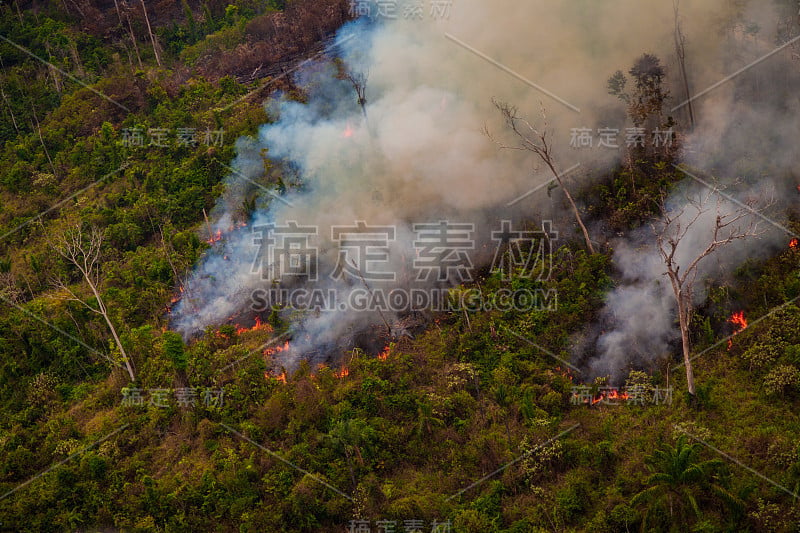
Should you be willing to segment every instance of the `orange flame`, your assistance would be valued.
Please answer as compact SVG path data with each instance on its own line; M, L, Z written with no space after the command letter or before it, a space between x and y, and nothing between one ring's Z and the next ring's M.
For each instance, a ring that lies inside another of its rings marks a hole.
M235 229L239 229L247 226L247 222L238 222L229 226L227 231L231 232L235 230Z
M350 123L348 122L345 129L343 133L343 137L346 138L351 138L354 134L354 130Z
M379 360L385 361L388 358L390 350L390 346L387 346L377 357L378 361Z
M631 397L625 392L621 392L616 389L612 389L608 394L608 399L613 400L626 400L626 401Z
M279 375L274 377L276 380L284 384L288 383L287 382L287 378L285 370L284 372L283 372Z
M586 398L583 399L583 403L593 406L605 401L627 401L633 398L628 393L617 389L605 389L596 393L598 394L590 399ZM575 392L573 396L577 398L581 395Z
M217 232L211 237L205 241L209 244L214 244L214 243L222 240L223 235L221 230L217 230Z
M220 339L227 340L228 340L231 338L228 334L224 333L221 331L217 330L215 333L215 336Z
M283 352L288 351L290 347L289 341L287 341L281 346L277 346L265 349L262 353L266 356L271 356Z
M728 320L728 322L733 324L739 328L730 336L732 337L736 335L748 327L748 322L744 315L744 311L740 311L733 314ZM728 340L728 350L730 350L733 344L732 338Z
M260 317L256 316L255 320L255 324L252 328L242 327L237 325L237 334L241 334L248 331L252 331L266 329L271 329L270 325L262 322Z
M349 376L350 372L348 368L347 367L343 367L339 372L334 373L335 377L340 379Z
M179 294L174 295L171 299L170 302L172 304L177 303L182 297L184 291L184 287L183 286L179 286Z
M797 249L800 245L800 241L796 238L795 238L790 241L789 246L790 248Z
M573 376L571 371L569 368L563 369L559 366L558 366L554 369L558 372L564 377L572 381L574 380L574 376Z

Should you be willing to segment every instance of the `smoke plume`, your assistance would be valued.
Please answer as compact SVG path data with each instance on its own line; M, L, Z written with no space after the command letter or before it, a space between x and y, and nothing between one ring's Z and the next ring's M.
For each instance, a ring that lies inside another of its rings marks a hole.
M407 263L416 254L414 224L445 221L475 223L473 261L476 268L492 258L491 231L499 229L500 220L553 220L562 240L580 238L560 191L548 196L543 189L518 201L520 196L551 179L531 153L499 149L481 132L484 126L499 138L507 133L491 98L511 103L530 121L543 126L542 107L560 169L581 165L567 180L576 188L618 161L618 151L569 148L571 128L625 127L608 121L624 115L619 102L607 94L606 80L616 69L626 70L643 51L657 54L674 74L673 6L629 0L603 2L534 0L529 2L456 0L436 16L427 7L421 15L408 9L416 2L398 2L392 18L379 13L379 5L371 2L372 17L362 17L340 29L331 50L349 71L368 75L364 113L349 82L340 78L331 56L314 60L294 74L294 82L306 92L305 104L277 96L266 103L271 122L262 126L257 138L240 138L225 194L211 214L214 228L227 234L217 251L207 253L187 283L187 295L173 311L172 326L188 337L208 325L224 322L249 302L253 291L271 283L254 266L259 250L251 230L269 223L318 228L319 286L344 295L363 285L356 277L334 280L327 275L340 257L330 229L363 221L372 226L392 226L396 231L382 269L397 272L396 285L413 282ZM689 143L688 161L711 172L732 171L758 155L771 160L771 177L785 186L787 170L796 162L783 135L794 131L782 117L798 100L776 104L794 80L782 65L789 61L787 52L756 68L755 76L778 74L789 79L781 91L771 85L779 80L766 79L754 85L750 74L708 93L697 101L698 126ZM693 91L708 87L772 45L778 16L765 0L744 5L730 0L699 0L680 2ZM621 325L601 337L597 372L609 372L623 363L626 345L640 344L643 337L655 339L656 346L642 346L640 353L661 353L674 332L673 316L657 260L650 252L641 253L635 236L615 246L614 260L622 274L620 286L609 295L605 311ZM306 347L332 342L359 322L381 320L340 310L305 317ZM228 230L241 218L241 203L258 194L248 229ZM742 33L740 26L752 20L760 24L761 34ZM765 137L753 134L777 123L784 130ZM428 287L459 282L454 278L428 281ZM265 167L265 154L277 166ZM764 176L747 175L750 184Z

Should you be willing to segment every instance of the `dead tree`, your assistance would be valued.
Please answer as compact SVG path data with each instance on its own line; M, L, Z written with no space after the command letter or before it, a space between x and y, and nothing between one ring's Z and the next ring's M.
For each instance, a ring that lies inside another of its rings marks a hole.
M138 48L135 34L133 30L129 14L126 5L125 19L126 17L127 24L129 31L131 41L140 69L144 67L143 66L140 54Z
M366 90L369 73L355 73L348 71L343 73L344 78L350 82L356 92L358 105L360 106L365 117L366 117L366 105L367 101L366 96Z
M493 99L495 105L502 114L506 124L519 140L519 144L515 146L509 146L495 140L486 127L483 132L503 149L521 150L531 152L537 155L551 171L558 184L564 192L577 222L583 234L587 248L591 254L596 254L587 229L583 221L578 208L570 192L564 183L560 173L556 169L552 154L552 150L547 139L547 126L546 117L543 107L541 112L544 119L544 127L541 131L537 129L528 121L518 116L516 107Z
M158 45L154 36L150 23L149 18L144 0L140 0L147 28L152 45L157 65L160 67L162 66L158 52Z
M666 268L665 274L668 278L677 304L683 356L689 394L695 397L695 387L693 369L690 355L691 345L689 328L694 309L693 299L695 286L701 261L723 247L735 241L761 235L763 231L759 227L759 219L763 216L752 206L742 204L733 211L727 212L722 211L723 199L716 189L710 189L707 193L688 199L686 204L679 209L669 209L663 199L661 203L661 219L659 227L654 227L658 251ZM709 236L707 244L687 258L683 256L684 248L697 238L699 232L704 231L701 226L710 223L706 220L711 216L712 195L716 195L714 219L706 229Z
M692 98L690 92L685 58L686 54L685 47L686 38L682 31L679 16L679 0L673 0L674 18L674 37L676 54L680 68L685 93L687 109L689 118L690 130L694 128L695 119Z
M58 174L54 166L53 162L43 138L41 131L41 128L36 111L33 103L29 98L33 118L36 122L36 127L31 120L31 128L36 130L39 140L50 166L52 172L55 177L58 177Z
M102 316L119 350L131 381L135 381L135 375L132 364L118 335L116 328L111 319L109 311L100 293L100 287L102 282L101 265L101 249L104 235L100 229L93 227L87 236L79 226L72 226L57 235L55 242L50 243L51 248L61 257L78 270L89 287L96 302L94 306L88 299L78 296L66 282L60 278L53 279L53 284L67 295L67 300L76 301L91 311Z

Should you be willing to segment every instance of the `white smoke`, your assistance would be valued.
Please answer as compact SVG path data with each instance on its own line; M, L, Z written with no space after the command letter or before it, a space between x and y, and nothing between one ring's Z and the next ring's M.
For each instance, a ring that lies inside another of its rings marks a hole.
M282 177L290 190L278 200L262 192L251 225L296 223L320 228L320 270L336 263L336 246L330 239L330 227L365 221L371 225L394 225L398 231L389 256L395 271L401 272L414 252L412 223L445 220L476 223L476 249L482 250L501 219L555 219L561 238L573 239L579 236L559 193L550 198L541 191L519 202L512 201L550 178L529 152L500 151L482 132L483 125L500 137L505 129L491 98L514 103L525 117L541 126L540 105L544 105L557 160L562 170L581 162L585 169L602 170L619 156L609 151L569 149L570 128L601 127L619 104L606 93L606 78L647 50L667 60L672 56L672 5L625 0L604 2L535 0L529 2L454 0L447 18L402 18L406 4L399 1L395 19L359 20L340 29L335 48L351 72L368 73L366 119L348 82L337 78L330 59L322 59L304 68L294 78L307 92L307 102L271 101L267 108L275 121L262 127L257 140L240 139L226 194L212 214L216 229L226 230L236 219L235 211L257 184L275 183L276 170L265 176L264 148L272 160L284 162ZM252 271L255 250L252 233L241 230L227 234L223 253L207 253L187 286L188 295L173 312L173 327L187 335L226 320L248 302L251 292L266 282ZM697 0L680 4L690 48L690 66L694 84L708 86L725 73L729 51L723 39L733 22L746 15L732 0ZM624 322L629 315L648 316L663 343L672 333L668 304L629 289L609 297L610 312ZM324 313L307 321L312 344L332 341L358 319L343 313ZM659 273L650 259L632 269L646 294L655 292ZM603 343L608 354L642 330L609 332ZM709 96L698 113L705 118L724 118L725 112L711 112L717 100ZM326 280L323 285L346 294L360 283ZM623 272L636 262L618 249L615 258ZM571 176L572 184L585 175L579 172ZM713 150L713 142L707 141L702 150Z

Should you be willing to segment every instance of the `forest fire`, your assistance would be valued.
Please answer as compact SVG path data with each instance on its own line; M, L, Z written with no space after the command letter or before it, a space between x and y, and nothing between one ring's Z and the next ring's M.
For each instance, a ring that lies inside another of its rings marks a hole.
M242 327L238 325L236 330L237 334L241 334L249 331L266 330L270 330L273 328L267 323L262 322L260 317L256 315L255 320L255 325L249 328L247 327Z
M584 386L584 392L573 392L572 403L574 405L584 404L593 406L602 403L615 404L615 402L626 401L634 399L633 396L624 391L616 388L604 387L599 391L593 394L589 391L589 386Z
M280 353L288 351L290 348L290 344L288 340L282 345L273 347L265 349L262 353L266 356L271 356Z
M564 377L571 381L574 381L574 377L570 369L568 368L563 369L559 366L558 366L554 369L558 372Z
M377 359L380 360L384 361L388 358L390 350L390 346L387 346L381 353L377 355Z
M599 392L597 397L593 398L590 405L595 405L602 402L621 401L626 401L631 398L627 393L621 392L616 389L611 389L604 392Z
M180 285L179 289L179 293L175 295L171 298L170 303L173 304L177 303L182 297L184 291L184 287Z
M339 372L335 372L333 376L339 379L349 376L350 372L348 368L347 367L343 367Z
M223 235L221 230L217 230L216 233L212 234L209 239L205 241L209 244L213 244L222 240Z
M212 245L223 240L224 234L220 228L216 232L212 232L209 225L209 238L205 240L208 244ZM247 226L247 222L239 222L228 227L227 233L233 232L233 231Z
M618 391L617 389L613 389L608 392L606 398L610 400L627 400L631 397L627 393Z
M733 314L728 320L728 322L736 326L739 328L735 330L728 341L728 350L730 350L733 344L732 337L736 335L748 327L748 322L744 315L744 311L740 311Z
M798 250L800 246L800 242L796 237L789 242L789 247L795 250Z

